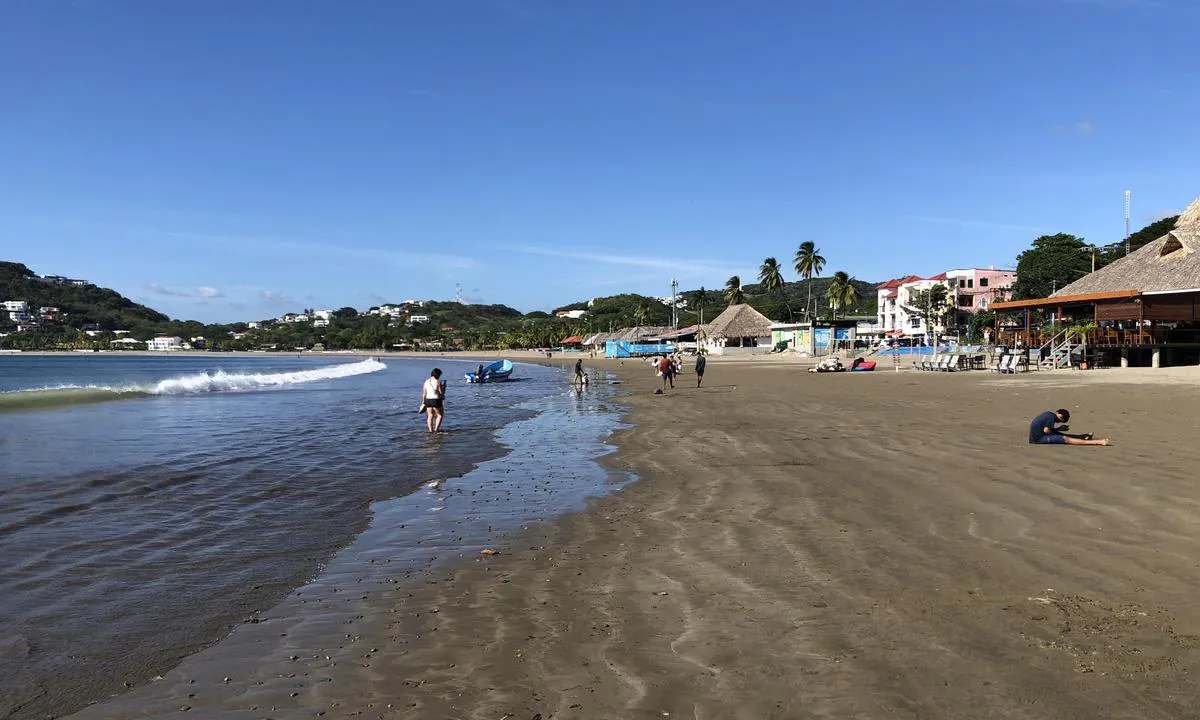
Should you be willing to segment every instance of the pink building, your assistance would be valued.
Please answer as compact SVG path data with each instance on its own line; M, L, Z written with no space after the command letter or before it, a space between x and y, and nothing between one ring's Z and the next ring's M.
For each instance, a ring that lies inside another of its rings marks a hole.
M941 325L929 329L921 317L908 313L912 294L940 284L946 286L948 302L962 313L973 313L988 309L992 303L1010 299L1016 275L1014 271L970 268L951 270L929 277L908 276L888 281L878 286L878 313L877 322L880 334L922 336L931 332L940 333L948 329Z
M1007 270L968 268L947 271L944 275L947 281L949 293L956 298L956 306L960 311L972 313L988 309L993 302L1011 300L1012 286L1016 279L1016 272Z

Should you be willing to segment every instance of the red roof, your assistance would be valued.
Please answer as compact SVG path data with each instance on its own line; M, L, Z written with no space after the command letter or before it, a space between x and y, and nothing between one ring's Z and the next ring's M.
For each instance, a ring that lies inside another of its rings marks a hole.
M561 341L562 344L580 344L583 342L583 338L580 336L571 336L566 338Z
M942 281L947 280L947 274L944 272L938 275L928 278L928 280L935 281Z
M898 296L898 289L892 289L883 295L884 298L894 298Z
M878 288L883 289L896 288L902 285L913 282L922 280L924 278L914 275L910 275L901 278L893 279L879 285Z
M676 338L697 333L699 329L699 325L694 325L660 334L656 337L663 340Z

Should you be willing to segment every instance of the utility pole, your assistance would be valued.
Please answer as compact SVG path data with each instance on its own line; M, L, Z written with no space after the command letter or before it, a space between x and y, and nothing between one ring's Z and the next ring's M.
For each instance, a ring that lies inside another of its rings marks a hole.
M676 278L671 278L671 303L672 329L678 329L678 309L677 294L678 282Z

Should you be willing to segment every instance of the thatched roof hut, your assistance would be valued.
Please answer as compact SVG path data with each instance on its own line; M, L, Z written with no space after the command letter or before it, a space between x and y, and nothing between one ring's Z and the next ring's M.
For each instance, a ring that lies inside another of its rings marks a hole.
M716 319L704 326L704 334L713 339L759 337L770 337L772 322L748 304L729 305Z
M1133 291L1141 293L1157 293L1200 289L1200 197L1180 217L1172 231L1124 257L1058 290L1050 297L1058 298L1088 294Z
M1176 228L1181 228L1191 226L1200 226L1200 197L1198 197L1179 217L1176 223Z

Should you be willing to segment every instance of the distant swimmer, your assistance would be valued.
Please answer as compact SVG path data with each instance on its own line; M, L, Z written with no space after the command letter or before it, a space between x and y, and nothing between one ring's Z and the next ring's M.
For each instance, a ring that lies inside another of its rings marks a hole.
M1056 411L1046 411L1034 418L1030 426L1029 439L1030 444L1056 444L1098 446L1106 446L1111 444L1108 438L1096 440L1090 433L1073 435L1065 432L1069 427L1057 423L1066 423L1070 418L1070 412L1064 408Z
M446 383L441 380L442 372L439 368L433 368L431 377L426 380L422 387L421 396L422 406L427 412L427 426L428 432L432 433L441 431L444 415L444 403L446 388Z

